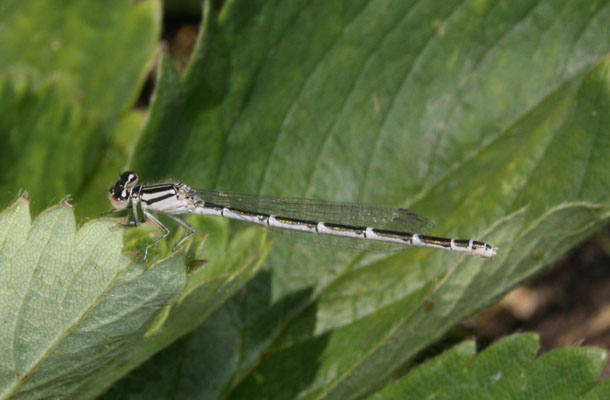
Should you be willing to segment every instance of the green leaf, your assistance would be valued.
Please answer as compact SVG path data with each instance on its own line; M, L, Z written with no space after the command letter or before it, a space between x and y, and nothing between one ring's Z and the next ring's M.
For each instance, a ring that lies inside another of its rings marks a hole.
M0 60L0 74L9 74L24 79L30 79L37 83L54 81L69 99L79 101L89 113L112 120L133 103L149 68L154 56L156 43L160 32L161 4L155 1L144 1L132 2L120 0L94 1L77 0L63 3L59 6L54 2L42 0L5 0L0 7L0 52L3 56Z
M508 289L545 264L532 256L534 248L548 248L551 252L563 244L557 233L560 229L579 237L585 230L584 225L602 210L595 206L575 204L554 210L540 220L533 229L514 244L509 244L512 238L517 237L524 217L523 213L517 213L494 227L493 241L503 247L505 255L499 255L491 261L469 258L464 258L452 265L450 271L433 287L416 288L441 277L430 275L427 280L422 279L423 270L413 270L397 282L398 264L375 263L346 274L341 279L321 292L316 302L289 326L284 334L278 338L270 354L234 391L235 399L255 391L278 394L281 398L291 398L301 389L306 392L308 398L337 398L348 397L358 388L369 390L390 377L391 373L410 361L422 350L438 339L455 324L471 314L492 304ZM293 383L286 382L285 371L290 370L290 364L303 355L307 354L316 361L301 364ZM303 384L303 371L312 368L306 376L312 376L305 386L299 387L297 383ZM378 281L368 285L373 274ZM324 347L314 345L324 339ZM284 373L282 380L274 375ZM313 348L320 350L312 355ZM321 388L312 392L310 388Z
M533 333L508 337L492 345L474 358L475 348L473 342L465 342L456 346L444 354L412 371L398 382L392 384L370 399L377 400L407 398L422 399L426 398L445 399L583 399L604 398L608 393L608 383L593 386L607 360L607 353L602 350L592 348L578 347L554 350L535 359L538 348L538 339Z
M116 180L119 173L123 170L126 160L130 158L146 118L146 113L139 111L133 111L122 117L118 122L115 130L111 138L111 142L102 155L98 165L95 170L94 175L89 177L74 196L78 201L78 206L75 210L78 220L98 214L111 208L107 199L107 191L110 185Z
M0 77L0 108L2 131L0 138L0 167L3 173L0 179L1 197L4 202L15 197L20 190L26 190L35 198L34 209L39 211L78 188L78 184L83 178L83 171L91 170L92 166L91 161L99 150L100 131L86 114L80 104L68 101L63 97L57 85L53 84L42 84L35 88L30 82L18 88L12 79ZM90 148L94 149L87 154L84 149Z
M95 397L127 372L198 325L248 281L257 270L268 247L264 236L257 230L245 230L229 241L226 221L200 221L198 228L210 233L203 239L196 240L186 255L186 259L210 257L204 264L186 270L183 255L178 255L155 262L148 268L121 254L123 244L122 231L113 220L96 220L86 224L77 231L72 209L65 202L45 211L31 223L27 196L22 196L0 216L0 322L0 398L38 398L52 396L78 399Z
M23 196L0 215L0 322L0 398L28 398L69 397L124 355L130 352L134 342L141 341L153 315L165 304L178 296L185 284L186 278L180 257L167 258L149 269L130 262L128 257L121 255L122 235L113 221L92 221L77 231L72 209L63 203L42 213L35 221L30 222L29 201ZM109 381L95 381L96 385L108 385Z
M34 200L33 209L36 213L70 193L78 197L93 176L102 171L108 171L108 148L113 149L111 134L119 120L134 101L156 53L156 44L160 31L160 3L156 1L144 1L132 2L120 0L93 2L84 0L64 2L59 6L56 2L40 0L5 0L0 6L0 121L0 200L5 205L21 190L27 190ZM88 199L88 209L99 213L107 208L107 200L98 191L97 200ZM125 163L124 159L117 169L121 169Z
M376 390L461 319L485 307L595 231L609 219L610 201L610 129L610 62L603 57L610 51L609 10L607 2L553 1L484 2L322 1L271 2L229 0L216 19L208 3L198 43L185 75L181 78L168 60L162 62L150 116L131 163L144 182L178 178L196 187L281 195L367 202L405 207L435 220L437 235L483 239L501 248L494 260L466 258L445 252L417 249L384 258L315 250L305 246L274 244L263 274L255 279L211 319L221 324L205 324L180 344L170 350L195 368L177 375L152 362L127 382L137 382L138 376L163 376L164 396L191 396L269 398L357 398ZM229 343L236 348L212 351ZM202 340L217 340L199 349ZM169 361L170 353L158 357Z
M90 398L100 394L112 383L153 355L193 329L204 321L242 287L259 269L269 247L264 235L258 230L245 230L229 241L226 221L204 221L194 225L207 233L202 243L194 243L188 251L186 259L205 259L205 263L189 270L185 286L181 290L177 301L166 305L156 317L143 337L133 343L129 351L117 356L111 365L92 379L75 394L73 398Z
M108 208L104 195L111 175L138 140L131 164L145 182L178 178L196 187L387 204L409 208L436 221L434 234L487 240L501 249L496 259L484 261L422 248L390 256L373 256L276 243L262 272L259 268L268 248L264 235L249 229L234 236L236 226L201 218L188 219L201 231L181 256L161 260L147 269L120 255L121 237L111 221L93 221L77 231L73 216L63 205L44 212L31 226L28 211L19 224L1 220L0 279L3 333L0 375L2 396L92 398L159 350L205 321L202 326L147 364L108 394L144 393L146 397L355 398L374 393L415 362L415 355L442 336L454 323L484 307L584 239L609 219L610 47L608 2L521 0L508 3L475 0L423 2L391 0L313 1L232 0L216 13L209 1L195 51L184 76L180 76L167 58L161 61L155 96L141 136L125 117L153 57L160 27L159 1L69 2L61 5L41 0L5 0L0 9L0 202L15 198L22 188L31 192L36 212L72 192L83 215L91 216ZM126 232L124 250L140 252L159 233L152 225ZM97 275L113 256L125 264L113 264L116 287L104 293ZM82 318L109 315L116 324L81 331ZM179 233L154 248L153 259L165 257ZM121 315L123 308L148 299L154 305ZM93 237L78 254L78 236L90 230ZM99 267L79 273L75 267L82 258ZM15 277L12 265L18 262L27 271ZM85 308L96 294L102 308ZM46 237L53 246L36 245Z

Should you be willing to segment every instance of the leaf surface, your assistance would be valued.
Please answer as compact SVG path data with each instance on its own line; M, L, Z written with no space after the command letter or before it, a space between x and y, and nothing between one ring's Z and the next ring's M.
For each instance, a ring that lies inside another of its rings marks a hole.
M78 198L95 174L112 171L112 177L126 164L124 159L118 167L110 163L116 154L113 132L126 110L131 107L152 64L160 31L160 1L72 1L59 3L42 0L5 0L0 7L0 124L0 202L7 204L23 189L32 195L34 213L40 212L68 194ZM109 207L101 189L96 199L87 198L88 203L80 205L83 210L100 213Z
M594 384L607 359L607 353L599 349L582 347L577 347L554 350L536 358L539 344L536 336L532 334L525 334L507 337L489 347L475 357L475 348L473 342L465 342L460 344L433 360L412 371L402 379L369 398L377 400L404 398L467 399L543 399L547 398L560 399L588 399L603 398L608 395L608 383Z
M145 181L180 180L199 188L384 204L408 208L435 221L433 234L485 240L501 248L494 260L475 259L422 248L383 258L351 253L327 252L295 244L274 244L264 271L204 325L170 351L191 369L175 375L154 361L138 373L162 377L166 395L242 398L358 398L376 390L459 320L487 306L609 221L610 197L610 135L610 63L609 3L569 1L521 1L508 3L449 1L441 2L363 1L341 2L309 1L227 1L217 19L208 6L197 47L185 75L181 78L167 59L162 64L151 114L131 163ZM138 382L137 373L125 382Z
M186 275L179 257L167 259L147 270L140 264L132 264L127 256L121 255L122 237L114 222L101 220L90 222L77 231L72 209L65 205L58 205L44 212L34 222L30 221L28 201L23 196L0 215L0 283L0 311L2 326L0 333L0 398L47 398L51 396L67 397L129 349L144 333L151 317L165 304L178 296L185 284Z

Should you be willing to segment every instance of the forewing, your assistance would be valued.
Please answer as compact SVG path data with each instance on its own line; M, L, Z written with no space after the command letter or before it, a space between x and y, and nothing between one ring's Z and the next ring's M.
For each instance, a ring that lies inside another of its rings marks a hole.
M417 214L404 209L355 203L337 202L297 198L246 194L216 191L194 191L193 195L204 202L241 210L315 222L327 222L353 226L366 227L414 233L424 233L430 230L433 225L429 220Z

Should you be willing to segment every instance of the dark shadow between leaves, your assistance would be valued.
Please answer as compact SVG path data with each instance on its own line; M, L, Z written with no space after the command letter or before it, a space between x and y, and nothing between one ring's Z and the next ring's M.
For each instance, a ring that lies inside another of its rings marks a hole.
M307 288L290 294L269 305L251 326L251 331L255 333L256 343L251 343L246 348L261 348L266 349L258 354L258 359L252 360L253 367L241 382L231 389L227 397L233 399L254 398L261 397L279 399L293 399L310 387L318 373L321 365L320 358L328 344L330 335L326 333L316 336L315 332L317 309L317 301L311 302L312 288ZM283 329L278 331L278 327L284 328L290 324L298 316L298 330L291 326L291 332L298 331L298 337L293 336L287 337ZM270 275L262 272L259 276L259 283L270 284ZM286 310L290 310L290 314L286 314ZM270 346L273 340L274 345Z

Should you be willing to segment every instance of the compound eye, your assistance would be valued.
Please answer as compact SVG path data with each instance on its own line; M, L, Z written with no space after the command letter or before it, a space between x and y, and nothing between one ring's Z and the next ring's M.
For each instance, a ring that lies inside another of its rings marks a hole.
M127 188L131 188L135 186L138 181L138 176L135 172L129 171L128 171L121 173L119 181L123 182Z
M126 200L128 197L128 195L124 185L121 181L117 181L109 190L109 194L116 199Z

